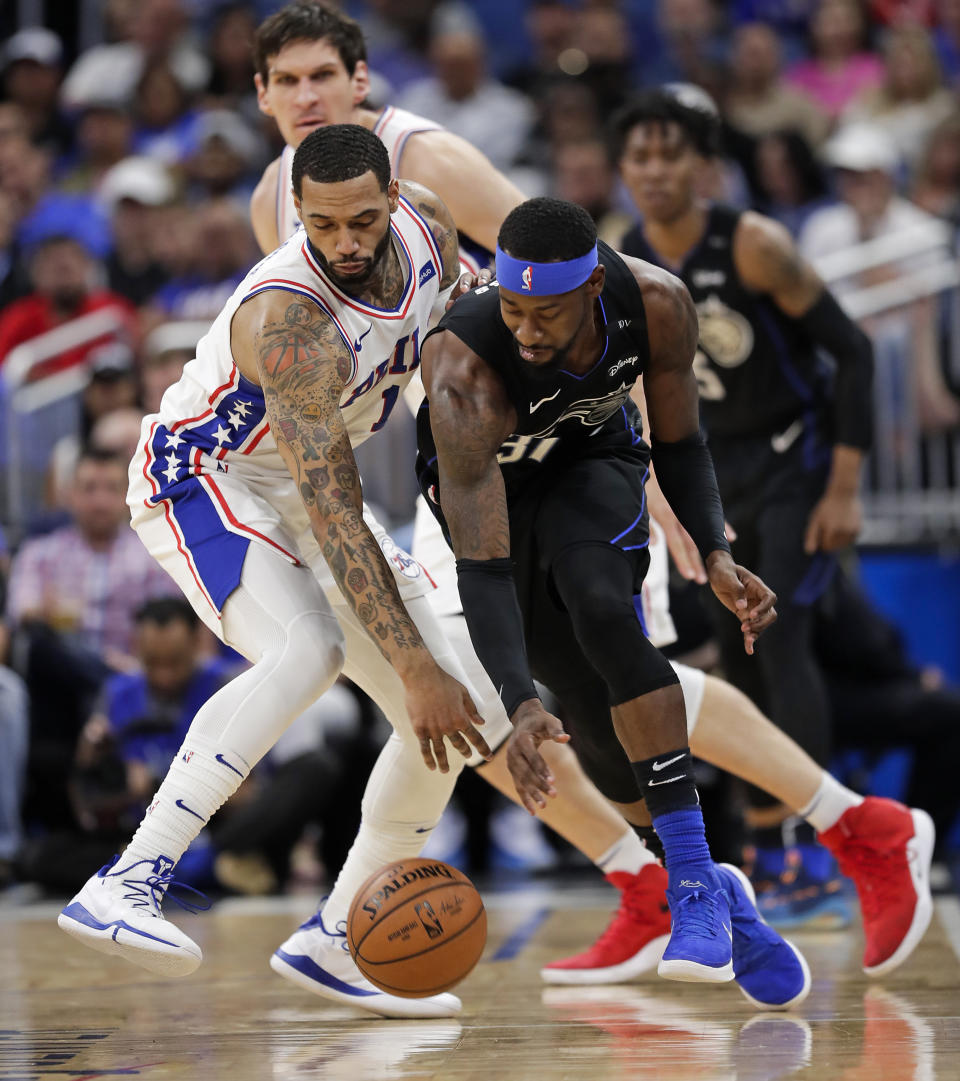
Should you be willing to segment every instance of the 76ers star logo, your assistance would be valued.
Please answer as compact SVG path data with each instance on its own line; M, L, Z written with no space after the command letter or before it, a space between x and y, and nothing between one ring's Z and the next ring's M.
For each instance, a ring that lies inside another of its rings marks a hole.
M528 265L522 273L521 277L523 289L528 291L532 289L532 273L533 275L532 266Z

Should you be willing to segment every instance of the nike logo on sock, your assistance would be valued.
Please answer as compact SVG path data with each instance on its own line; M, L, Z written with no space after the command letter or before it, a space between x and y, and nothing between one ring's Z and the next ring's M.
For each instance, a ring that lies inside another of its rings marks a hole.
M684 758L685 751L684 753L679 754L664 762L653 762L652 767L653 771L657 772Z
M203 822L207 821L202 816L184 804L182 800L178 799L174 802L177 807L198 818Z
M647 782L648 786L655 786L673 783L686 777L686 774L682 774L675 777L657 781L655 780L651 780Z
M243 773L225 759L222 754L218 753L214 756L217 761L231 770L236 773L242 778L245 777Z

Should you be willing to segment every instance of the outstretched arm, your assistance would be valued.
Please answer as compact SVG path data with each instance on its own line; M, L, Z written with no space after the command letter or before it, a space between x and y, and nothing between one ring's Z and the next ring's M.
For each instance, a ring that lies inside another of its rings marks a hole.
M555 794L551 772L537 749L544 739L568 741L559 721L542 708L527 665L522 621L510 562L510 529L505 489L497 457L498 449L516 425L516 415L498 376L449 330L429 336L422 349L423 382L430 402L431 425L438 458L440 501L457 558L458 583L465 616L476 653L495 686L515 728L507 758L521 800L531 813L545 804L544 796Z
M826 350L836 360L837 370L834 388L834 443L831 470L825 492L811 514L805 537L805 548L810 554L819 548L829 552L854 542L862 522L859 488L861 466L872 435L872 346L866 335L842 310L811 266L801 257L790 235L781 225L755 214L744 214L734 238L733 261L742 280L749 287L766 294L786 315L791 316L816 345Z
M699 429L698 389L692 366L698 335L697 315L689 294L678 278L636 260L628 259L643 293L651 356L643 377L651 433L652 457L663 494L697 545L714 594L740 619L746 653L752 653L756 637L776 619L774 593L749 571L733 562L725 533L723 511L710 455Z
M479 719L464 689L436 665L400 597L395 579L377 541L364 520L360 477L339 405L352 365L351 354L332 319L305 296L271 290L244 305L235 317L232 338L235 356L242 369L253 361L264 393L267 413L277 446L297 485L318 543L345 600L405 684L408 711L430 768L435 754L442 771L447 766L442 736L446 735L465 756L471 752L462 735L488 755L489 749L473 726Z

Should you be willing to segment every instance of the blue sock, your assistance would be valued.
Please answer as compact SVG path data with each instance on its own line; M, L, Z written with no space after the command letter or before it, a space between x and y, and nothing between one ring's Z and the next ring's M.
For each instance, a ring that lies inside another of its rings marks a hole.
M701 880L705 874L708 880L706 884L712 889L717 889L713 862L705 837L705 831L701 808L694 806L661 814L653 819L653 825L662 843L671 888L678 884L675 880L679 877L687 878L694 871Z

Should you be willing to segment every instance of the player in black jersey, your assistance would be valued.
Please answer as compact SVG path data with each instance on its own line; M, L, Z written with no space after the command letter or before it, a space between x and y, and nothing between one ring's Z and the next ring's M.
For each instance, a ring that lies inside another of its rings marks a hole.
M774 970L802 999L810 982L800 955L758 920L736 871L712 864L687 749L683 697L674 670L645 637L635 604L649 558L644 483L651 456L628 392L642 374L653 431L652 453L664 489L700 548L712 588L737 618L746 651L775 618L774 595L761 581L731 559L710 458L698 430L696 383L691 370L697 327L689 296L676 279L597 243L595 227L584 209L557 200L536 198L513 210L501 228L496 258L497 284L479 288L458 301L423 343L421 356L427 399L418 416L418 477L456 553L461 600L474 645L515 726L507 755L517 790L530 811L544 806L554 784L538 748L543 741L571 739L540 702L530 673L556 693L566 709L575 743L591 780L633 820L643 797L665 850L673 931L658 971L671 978L711 982L767 977ZM765 970L745 973L748 945Z
M822 676L813 651L811 606L830 582L835 551L853 542L861 526L859 483L862 460L871 438L871 346L865 335L846 317L812 269L799 256L786 230L768 218L703 201L697 194L698 177L719 146L719 120L710 98L692 87L675 87L647 93L625 108L615 121L622 176L644 220L623 239L622 250L675 272L690 290L699 316L700 339L694 366L700 389L701 409L727 518L738 535L733 550L738 559L751 565L777 593L779 618L758 654L758 664L745 665L738 645L714 604L714 620L728 678L743 690L822 765L828 759L830 744L829 709ZM836 362L832 372L822 360L821 348ZM767 821L780 820L775 808Z

